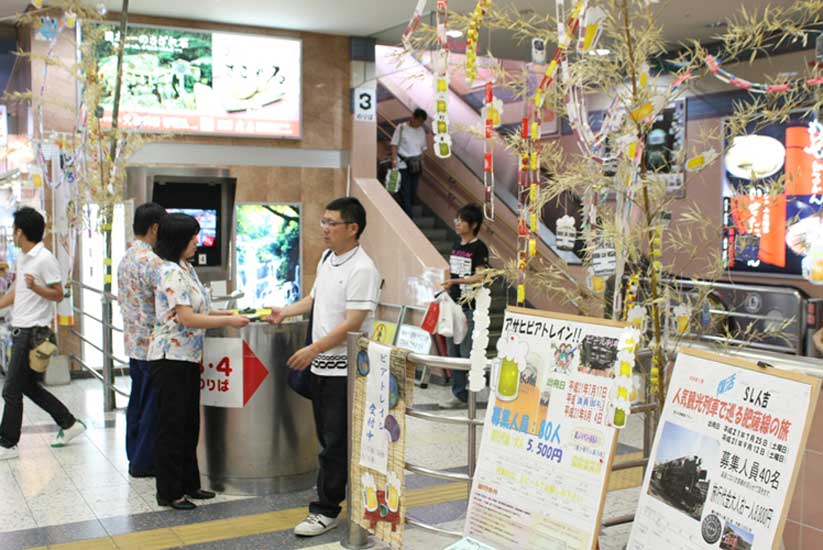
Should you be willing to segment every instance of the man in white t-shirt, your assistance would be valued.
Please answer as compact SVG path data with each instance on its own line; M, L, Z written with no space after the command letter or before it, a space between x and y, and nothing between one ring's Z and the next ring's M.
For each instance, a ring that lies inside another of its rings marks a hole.
M17 445L21 434L24 395L48 413L60 427L52 442L52 447L61 447L84 432L87 426L81 421L76 419L63 404L40 384L39 374L30 368L29 359L30 350L38 343L33 341L40 328L50 327L54 316L54 303L63 300L63 292L60 266L51 252L43 246L42 240L45 229L45 221L42 215L32 208L24 207L14 213L13 232L14 243L21 249L16 266L16 278L13 288L0 299L0 309L12 306L12 327L13 345L2 393L5 404L0 429L0 461L18 457Z
M347 391L347 356L346 339L349 332L371 333L382 278L372 260L359 245L359 238L366 226L366 211L357 199L345 196L328 204L320 222L328 249L320 262L311 295L284 308L274 308L268 320L277 324L287 317L313 312L311 343L297 351L288 361L288 366L295 370L311 369L310 390L317 433L321 446L317 487L318 499L309 505L309 514L293 531L300 536L317 536L337 526L341 503L345 500L348 474Z
M399 124L396 128L391 141L392 167L400 170L401 177L400 186L400 193L401 205L408 216L412 217L412 207L416 197L419 180L423 164L423 155L427 148L427 139L424 124L428 116L425 110L418 108L414 111L411 121Z

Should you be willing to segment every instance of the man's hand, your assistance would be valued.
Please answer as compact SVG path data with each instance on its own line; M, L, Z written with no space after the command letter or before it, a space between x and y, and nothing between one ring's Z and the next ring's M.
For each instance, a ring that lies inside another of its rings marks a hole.
M24 277L25 283L28 289L34 289L35 285L35 279L33 275L29 274L25 274Z
M301 371L309 367L319 353L313 344L302 348L296 352L288 359L287 364L290 369Z
M264 319L265 321L275 325L281 323L286 317L284 313L285 308L277 307L271 307L272 313Z

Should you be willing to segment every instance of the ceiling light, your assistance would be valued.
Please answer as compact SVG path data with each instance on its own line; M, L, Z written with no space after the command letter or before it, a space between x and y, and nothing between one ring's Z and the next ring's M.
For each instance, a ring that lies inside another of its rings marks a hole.
M463 36L464 32L456 29L451 29L446 32L446 36L450 38L459 38Z

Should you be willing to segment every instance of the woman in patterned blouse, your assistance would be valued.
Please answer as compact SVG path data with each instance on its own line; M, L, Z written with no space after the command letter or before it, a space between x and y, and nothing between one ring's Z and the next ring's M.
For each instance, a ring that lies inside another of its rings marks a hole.
M247 318L224 311L211 311L208 294L188 260L196 254L200 224L191 216L177 213L168 215L161 221L155 251L164 261L159 269L159 284L155 296L156 324L152 333L148 356L151 366L151 379L157 395L157 425L155 447L155 467L158 505L180 509L192 509L196 507L189 499L206 499L215 497L213 492L201 489L196 454L199 430L200 373L205 333L207 329L225 327L242 328L250 322Z

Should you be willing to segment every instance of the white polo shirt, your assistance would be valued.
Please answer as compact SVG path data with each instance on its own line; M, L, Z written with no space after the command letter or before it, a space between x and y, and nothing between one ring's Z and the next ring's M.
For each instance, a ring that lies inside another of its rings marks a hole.
M359 245L353 250L339 256L332 253L319 265L314 286L311 292L313 299L312 341L316 341L325 336L345 321L346 310L363 310L368 312L360 331L371 334L381 281L379 272L371 259ZM348 359L346 343L338 346L318 355L314 360L311 367L312 373L321 376L346 376Z
M22 253L18 256L16 264L15 297L12 309L12 318L11 325L16 328L29 328L39 326L50 326L54 317L56 302L50 301L42 297L26 286L25 275L33 275L36 285L46 287L62 283L60 266L53 254L40 242L33 247L28 253Z

